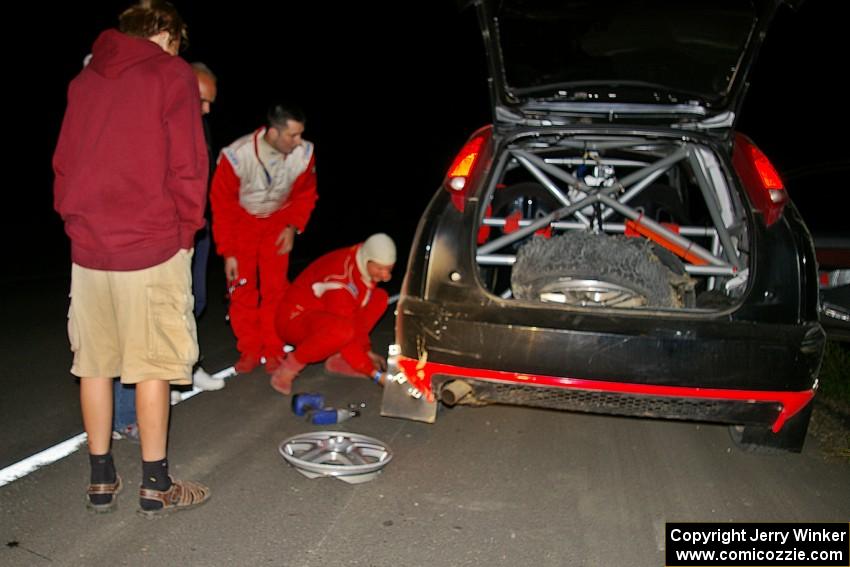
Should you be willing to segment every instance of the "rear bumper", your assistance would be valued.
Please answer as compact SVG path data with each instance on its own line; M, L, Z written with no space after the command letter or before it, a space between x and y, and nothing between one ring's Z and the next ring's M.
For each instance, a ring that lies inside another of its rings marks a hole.
M809 403L814 397L814 389L799 391L776 391L721 389L624 383L518 373L466 367L430 362L399 356L396 363L407 379L429 401L434 402L443 384L455 380L465 380L473 389L472 399L477 403L499 403L609 414L718 422L724 423L769 425L774 433L779 432L785 423Z
M639 387L672 387L690 390L777 392L801 392L814 388L825 344L824 330L817 321L800 324L757 323L745 320L737 321L726 316L693 316L679 317L650 314L641 316L545 309L475 297L463 297L463 301L438 303L404 295L398 305L395 334L400 355L415 359L425 356L427 362L486 371L506 371L515 375L566 376L602 384L617 383Z

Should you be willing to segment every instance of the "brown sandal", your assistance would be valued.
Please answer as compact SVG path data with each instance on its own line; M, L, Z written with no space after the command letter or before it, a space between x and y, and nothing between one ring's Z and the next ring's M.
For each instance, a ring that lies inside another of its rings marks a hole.
M211 496L209 488L202 484L194 481L172 480L172 485L168 490L162 491L152 489L140 488L140 499L155 501L161 503L162 507L149 510L142 508L138 509L140 514L149 518L175 511L183 510L198 506L206 502Z
M116 474L116 480L112 483L95 483L88 486L86 498L86 505L88 509L96 513L104 513L113 511L117 504L117 496L123 488L123 484L120 476ZM102 504L96 504L91 501L91 497L96 495L108 495L112 497L109 502Z

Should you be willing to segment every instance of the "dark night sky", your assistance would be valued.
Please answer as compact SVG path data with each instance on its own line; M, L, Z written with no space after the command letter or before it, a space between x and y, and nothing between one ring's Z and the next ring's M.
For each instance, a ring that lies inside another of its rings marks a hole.
M278 95L300 102L308 114L306 137L317 144L320 200L307 234L300 238L302 254L308 255L348 243L381 229L394 235L402 246L409 244L418 216L439 184L453 155L472 131L490 119L483 50L473 12L458 13L454 1L363 3L312 2L300 8L293 2L268 3L245 0L211 11L209 2L174 1L190 27L190 47L184 57L205 62L219 75L219 96L211 116L215 145L221 146L259 126L267 103ZM25 13L8 15L24 38L7 51L7 128L7 164L18 181L6 187L16 211L3 223L6 243L12 243L11 261L5 264L13 277L33 273L67 273L67 243L52 207L50 159L64 109L66 84L77 72L98 32L113 25L127 1L104 0L96 2L58 3L49 7L36 3L17 8ZM827 164L846 164L848 120L845 90L837 85L846 73L847 8L842 0L810 0L797 12L781 11L765 44L739 124L773 160L781 172L817 171ZM847 183L823 175L799 197L790 182L792 196L808 209L813 195L833 194ZM37 43L37 57L14 57Z

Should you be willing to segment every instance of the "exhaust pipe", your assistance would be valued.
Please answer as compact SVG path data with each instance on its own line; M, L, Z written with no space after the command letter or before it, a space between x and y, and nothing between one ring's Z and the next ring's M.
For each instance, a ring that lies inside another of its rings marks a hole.
M467 382L460 380L454 380L444 384L440 391L440 400L446 405L450 407L455 405L474 392L472 388Z

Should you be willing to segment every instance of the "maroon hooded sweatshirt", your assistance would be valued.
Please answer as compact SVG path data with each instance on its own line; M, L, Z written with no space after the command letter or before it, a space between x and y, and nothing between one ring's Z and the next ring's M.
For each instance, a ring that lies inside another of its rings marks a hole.
M172 56L150 40L126 35L115 30L106 30L94 43L91 62L69 85L68 103L54 157L54 206L63 219L72 244L72 261L85 268L115 271L139 270L161 264L182 249L192 249L195 232L203 225L208 169L208 159L202 127L198 85L190 66L180 57Z

